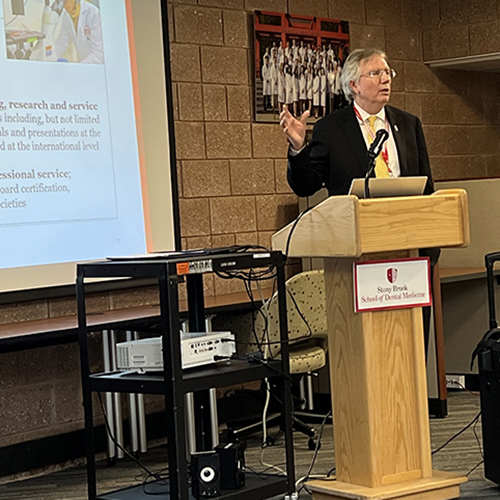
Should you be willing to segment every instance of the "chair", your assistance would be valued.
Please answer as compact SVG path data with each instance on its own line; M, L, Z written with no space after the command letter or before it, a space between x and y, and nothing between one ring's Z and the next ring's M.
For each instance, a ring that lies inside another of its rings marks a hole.
M307 385L309 389L307 398L309 410L313 408L312 401L312 374L326 365L327 343L327 331L324 280L323 270L313 270L300 273L290 278L286 283L287 297L286 296L288 325L290 373L293 376L301 376L301 398L304 399L304 376L308 381ZM261 342L261 347L269 357L275 358L279 356L281 346L279 328L278 296L276 292L270 300L262 306L255 319L255 333ZM310 437L309 446L313 450L315 446L314 437L315 431L296 417L294 411L293 420L294 428ZM244 433L248 434L258 430L260 422L252 426L246 426ZM247 339L249 344L255 340L254 335L247 332ZM273 415L266 420L269 424L275 420ZM233 431L233 436L237 436L240 431Z
M288 333L290 352L290 371L291 375L300 374L309 374L320 369L326 365L327 343L327 327L323 270L313 270L300 273L286 281ZM269 338L264 340L263 345L268 341L271 357L277 357L280 351L279 336L279 324L278 297L276 292L268 304L264 304L260 310L265 314L267 310ZM260 313L256 320L256 331L265 332L265 319Z

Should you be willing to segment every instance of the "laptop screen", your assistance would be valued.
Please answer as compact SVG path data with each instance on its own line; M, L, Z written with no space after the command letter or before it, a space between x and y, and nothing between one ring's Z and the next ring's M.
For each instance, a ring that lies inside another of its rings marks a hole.
M370 194L372 198L381 197L410 196L413 195L422 195L424 191L427 180L427 176L409 176L407 177L375 178L370 178L369 183ZM360 198L364 198L364 178L357 178L352 181L350 189L348 194L354 194Z

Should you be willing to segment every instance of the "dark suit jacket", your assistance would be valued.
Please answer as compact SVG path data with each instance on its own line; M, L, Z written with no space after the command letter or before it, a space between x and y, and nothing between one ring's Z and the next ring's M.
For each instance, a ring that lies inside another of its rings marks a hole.
M299 196L310 196L325 185L330 195L346 195L354 178L364 178L368 169L367 147L352 104L327 116L315 124L311 142L296 156L288 155L288 181L294 192ZM390 124L398 152L401 176L427 176L428 180L424 194L431 194L434 190L427 150L420 120L411 114L390 106L386 106L386 116ZM431 257L431 265L435 265L440 253L440 249L422 249L419 255Z
M300 196L310 196L325 185L331 195L347 195L353 178L364 178L368 168L368 161L366 144L352 105L350 105L329 115L317 122L313 130L312 140L300 154L293 156L289 154L288 181L294 192ZM420 120L415 116L391 106L386 106L386 116L390 124L398 152L399 162L402 176L427 176L429 180L426 186L425 194L433 193L433 184L425 141Z

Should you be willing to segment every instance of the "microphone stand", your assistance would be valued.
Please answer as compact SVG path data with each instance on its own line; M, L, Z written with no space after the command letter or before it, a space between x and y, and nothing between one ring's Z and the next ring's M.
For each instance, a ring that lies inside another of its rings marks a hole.
M368 169L365 177L364 184L364 199L368 199L372 197L371 196L369 186L369 180L375 168L376 158L376 156L370 155L369 154Z

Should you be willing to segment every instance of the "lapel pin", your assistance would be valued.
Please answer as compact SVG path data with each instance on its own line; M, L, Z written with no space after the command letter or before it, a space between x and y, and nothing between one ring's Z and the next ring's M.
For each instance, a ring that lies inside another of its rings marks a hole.
M395 123L394 128L395 132L399 132L399 129L397 125Z

